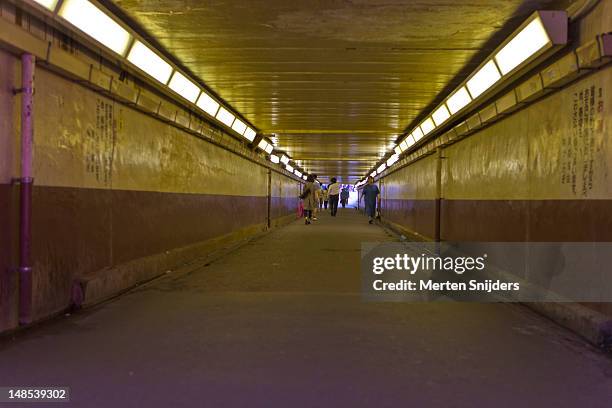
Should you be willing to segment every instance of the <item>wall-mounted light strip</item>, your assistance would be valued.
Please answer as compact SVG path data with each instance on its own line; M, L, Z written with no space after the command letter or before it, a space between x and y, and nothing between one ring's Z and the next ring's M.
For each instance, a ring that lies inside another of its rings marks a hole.
M439 126L445 122L450 116L450 114L445 104L442 104L438 109L433 112L432 117L434 122L436 126Z
M144 44L137 40L133 45L130 50L127 57L128 60L147 74L163 84L167 84L173 70L172 66Z
M240 120L236 118L233 124L232 125L232 129L238 133L238 134L243 135L246 130L246 124Z
M541 49L548 45L551 41L543 25L541 18L536 18L529 23L504 46L495 56L495 61L502 75L506 75Z
M391 167L393 165L399 160L399 155L397 154L395 154L390 157L389 158L386 163L387 167Z
M481 102L501 82L510 78L529 64L545 54L560 48L567 43L568 20L566 11L536 11L516 30L478 67L476 71L463 82L447 99L434 109L432 114L410 133L414 143L407 143L409 147L417 142L456 115L461 113L477 100ZM408 137L399 144L399 148L403 153L407 150L403 143L407 141ZM393 150L397 154L397 146Z
M421 123L420 128L421 131L423 136L424 136L430 133L436 127L431 117L430 117L425 120L425 121Z
M477 98L495 84L499 80L501 79L501 75L493 60L489 60L486 64L479 69L466 83L469 92L473 99Z
M251 142L253 142L256 136L256 133L252 128L248 127L247 128L244 134L244 137Z
M53 11L55 8L58 2L58 0L32 0L35 2L44 7L50 11Z
M229 121L229 115L225 114L219 117L218 113L221 104L210 96L191 79L177 70L154 49L144 42L125 25L120 24L120 20L116 18L93 2L88 0L65 0L61 2L57 0L28 0L61 17L61 24L67 22L103 46L125 58L132 64L147 75L169 88L185 99L230 128L235 120ZM239 121L233 131L243 136L251 142L255 139L256 132L243 121ZM224 110L233 116L232 118L236 116L227 109ZM247 126L245 132L240 124Z
M170 80L168 87L184 98L190 102L195 103L200 93L200 90L198 86L181 73L177 71L175 71Z
M451 115L459 111L471 102L471 98L465 86L461 86L453 95L451 95L448 99L446 103L447 106Z
M202 92L199 97L197 101L196 105L210 116L215 117L219 109L220 104L211 97L205 92Z
M235 117L233 114L223 107L221 107L218 112L216 116L217 119L224 124L229 127L233 124Z
M62 4L61 8L58 14L80 30L119 55L124 56L127 50L131 37L130 33L114 20L87 0L65 0Z

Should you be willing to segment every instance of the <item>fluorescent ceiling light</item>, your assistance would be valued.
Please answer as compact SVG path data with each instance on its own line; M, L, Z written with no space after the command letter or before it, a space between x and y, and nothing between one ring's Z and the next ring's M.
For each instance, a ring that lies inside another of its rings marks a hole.
M175 71L168 85L171 89L184 98L190 102L195 103L198 96L200 92L200 88L181 73L177 71Z
M172 66L169 64L144 44L137 40L130 49L127 59L143 71L160 82L165 85L168 81L173 70Z
M245 139L246 138L250 141L252 142L255 139L256 133L252 128L248 127L247 128L244 134Z
M388 168L389 167L390 167L394 164L399 160L399 156L398 154L394 154L388 159L386 163Z
M286 155L281 155L280 160L283 164L285 164L289 163L290 160L289 159Z
M279 157L275 155L270 155L270 161L273 163L278 164L279 162Z
M442 104L432 115L432 117L437 127L438 126L439 126L445 122L450 116L450 114L445 104Z
M294 171L294 168L288 164L286 164L285 167L287 171L292 172Z
M550 39L539 17L538 17L526 26L511 40L495 55L495 60L502 74L506 75L530 57L551 43Z
M246 128L246 124L245 123L236 118L232 126L232 129L241 135L245 132Z
M59 15L76 27L116 53L124 56L131 37L131 35L123 27L110 17L87 0L65 0L62 5Z
M273 150L273 145L269 144L268 144L265 149L264 149L266 153L271 154Z
M471 102L471 98L466 88L463 86L458 90L454 94L450 96L446 102L446 104L451 114L454 114Z
M406 137L400 144L401 151L403 152L409 148L408 142Z
M231 127L232 124L235 118L235 116L230 112L223 107L221 107L217 113L216 118L223 123L228 126Z
M214 100L211 96L209 96L206 92L202 91L197 101L196 105L209 115L213 117L217 114L220 104Z
M394 151L396 154L400 154L402 151L401 147L399 146L401 145L397 145L396 147L395 145Z
M488 89L499 80L501 76L493 60L489 60L470 80L467 81L467 87L471 95L474 100L476 98Z
M413 132L411 135L414 140L415 143L419 141L424 135L420 127L417 127Z
M377 171L379 174L383 172L386 168L386 164L384 163L380 165L377 169Z
M428 117L420 126L420 128L422 132L423 136L426 135L435 129L435 125L431 117Z
M371 173L370 174L371 177L375 177L377 173L378 172L374 171Z
M58 0L34 0L34 2L35 2L53 12L57 4Z
M307 180L307 176L305 175L302 176L303 180Z
M302 173L296 169L295 171L294 169L294 174L299 177L302 177Z
M408 148L415 144L417 141L417 140L414 135L415 135L416 131L415 131L405 139L405 141L407 145ZM419 131L421 135L420 137L422 137L422 132Z
M258 146L260 149L265 151L268 145L269 145L267 141L265 139L261 139L258 144Z

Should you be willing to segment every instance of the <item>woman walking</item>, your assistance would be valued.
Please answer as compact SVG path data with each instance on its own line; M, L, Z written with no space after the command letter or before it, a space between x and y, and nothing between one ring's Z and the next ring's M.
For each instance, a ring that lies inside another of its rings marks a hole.
M313 210L318 207L318 203L315 185L314 184L315 179L313 175L308 175L303 191L299 198L303 200L304 215L305 219L305 224L307 225L311 224L311 222L313 215Z

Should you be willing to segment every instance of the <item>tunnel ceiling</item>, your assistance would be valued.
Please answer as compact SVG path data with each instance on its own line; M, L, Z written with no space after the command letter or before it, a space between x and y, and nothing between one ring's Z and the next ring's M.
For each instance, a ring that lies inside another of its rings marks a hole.
M328 176L336 175L347 181L363 176L393 145L398 135L447 87L457 83L533 10L566 8L568 1L472 0L354 0L350 1L260 0L189 1L181 0L117 0L116 4L181 61L190 70L268 136L275 136L278 149L284 150L308 171Z

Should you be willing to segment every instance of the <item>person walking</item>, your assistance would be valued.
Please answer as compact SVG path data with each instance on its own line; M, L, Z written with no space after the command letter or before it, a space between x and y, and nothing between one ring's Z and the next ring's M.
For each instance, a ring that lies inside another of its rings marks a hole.
M378 186L374 182L374 178L370 176L366 185L362 190L362 198L364 199L365 207L365 212L369 219L369 224L372 224L375 216L377 203L377 199L380 193Z
M328 198L330 206L330 211L331 215L335 217L337 213L340 189L340 185L335 177L331 177L331 183L327 186Z
M347 187L344 187L341 192L340 197L342 208L346 208L347 202L348 204L349 194L350 196L349 191Z
M315 204L311 214L312 216L312 220L315 221L319 219L316 217L319 207L320 203L321 191L321 185L319 181L317 179L317 174L313 175L313 186L315 194L314 201L315 199Z
M313 217L313 211L318 205L315 184L315 179L313 175L308 175L303 191L299 198L303 200L304 216L306 225L310 224Z
M322 194L323 206L324 209L327 209L328 205L328 187L324 187L322 190Z

